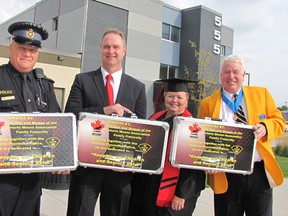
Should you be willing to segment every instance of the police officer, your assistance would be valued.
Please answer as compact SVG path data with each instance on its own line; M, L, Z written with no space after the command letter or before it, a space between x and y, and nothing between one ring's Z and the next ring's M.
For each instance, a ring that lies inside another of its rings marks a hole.
M48 79L43 73L43 69L33 69L39 57L39 49L42 41L48 39L48 32L40 25L25 21L13 23L9 26L8 31L13 37L9 46L9 55L10 59L8 63L0 66L0 112L50 112L60 112L60 108L58 104L54 93L53 80ZM35 216L40 214L40 204L41 190L38 172L30 174L0 174L0 215L11 216L9 215L18 216ZM26 80L24 85L24 79Z

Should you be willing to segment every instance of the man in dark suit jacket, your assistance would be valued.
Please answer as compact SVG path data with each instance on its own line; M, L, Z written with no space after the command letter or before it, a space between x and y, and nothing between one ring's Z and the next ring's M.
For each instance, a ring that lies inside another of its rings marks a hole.
M119 116L127 116L134 113L140 118L146 118L146 107L147 103L146 99L145 86L143 83L122 72L122 61L126 51L125 41L123 33L116 29L108 29L103 35L101 44L102 56L102 65L98 70L76 75L66 106L65 112L72 112L78 117L79 112L88 112L109 115L114 113ZM118 172L106 169L77 167L79 168L71 174L71 181L69 193L68 206L67 215L88 216L93 216L96 203L99 193L101 193L100 200L100 211L102 216L127 216L130 195L131 191L130 184L132 173L128 172ZM110 74L114 77L110 82L113 87L114 96L113 105L108 105L108 97L105 90L106 76Z

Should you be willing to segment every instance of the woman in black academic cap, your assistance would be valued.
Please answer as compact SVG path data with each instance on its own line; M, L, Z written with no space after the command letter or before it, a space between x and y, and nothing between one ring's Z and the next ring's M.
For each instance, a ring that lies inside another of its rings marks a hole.
M149 119L163 121L167 122L170 126L168 145L163 174L159 175L152 175L140 173L135 173L132 182L132 191L129 216L191 216L195 208L197 200L201 192L205 187L205 175L204 171L188 169L179 169L171 166L169 162L170 144L171 144L172 136L173 118L176 116L181 116L188 117L193 115L187 109L188 106L189 92L184 80L180 79L172 79L168 80L163 80L165 84L164 93L165 110L153 114Z

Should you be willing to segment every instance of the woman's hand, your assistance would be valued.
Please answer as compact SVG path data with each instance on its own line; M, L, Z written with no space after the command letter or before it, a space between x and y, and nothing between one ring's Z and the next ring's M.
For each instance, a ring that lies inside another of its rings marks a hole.
M174 195L171 206L172 209L176 211L182 210L184 207L185 199L183 199Z

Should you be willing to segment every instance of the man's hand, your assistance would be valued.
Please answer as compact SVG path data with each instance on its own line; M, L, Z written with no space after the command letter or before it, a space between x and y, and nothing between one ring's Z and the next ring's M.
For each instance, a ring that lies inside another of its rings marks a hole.
M261 124L257 124L254 126L254 130L255 138L258 140L262 138L263 138L264 142L267 138L267 131L265 125Z
M70 171L68 170L64 171L56 171L50 172L55 175L55 174L60 175L66 175L70 174Z
M205 170L205 173L208 174L215 174L220 173L220 171L214 170Z
M131 114L132 114L132 111L127 108L123 106L118 103L117 104L109 106L103 108L105 115L107 115L116 114L116 115L121 117L123 116L125 112Z

